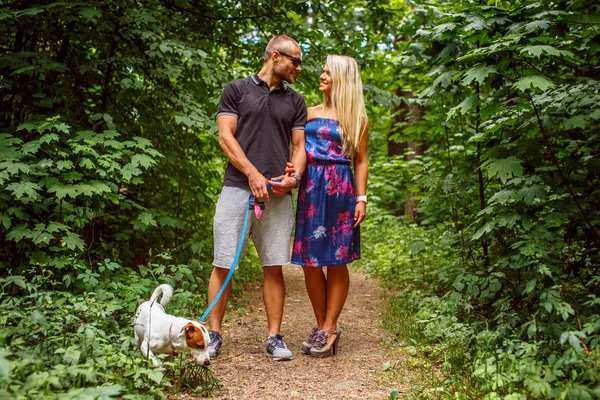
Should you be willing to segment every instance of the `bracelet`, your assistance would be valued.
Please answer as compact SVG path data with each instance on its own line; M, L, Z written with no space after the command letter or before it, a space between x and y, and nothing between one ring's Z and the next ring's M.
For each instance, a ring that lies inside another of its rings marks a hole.
M361 202L361 201L365 203L366 205L367 203L367 196L365 195L360 195L362 196L357 196L357 202Z
M301 178L298 174L291 174L290 176L296 180L296 184L295 188L299 188L300 184Z

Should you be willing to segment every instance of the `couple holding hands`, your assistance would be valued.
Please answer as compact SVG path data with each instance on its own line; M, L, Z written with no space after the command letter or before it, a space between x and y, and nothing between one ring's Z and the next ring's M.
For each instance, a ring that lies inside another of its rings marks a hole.
M244 242L244 252L250 235L257 250L264 273L263 295L269 332L266 342L266 353L275 360L290 360L293 354L287 347L280 332L284 308L285 286L281 265L290 263L290 241L296 224L291 263L303 266L306 287L316 319L316 324L302 345L303 352L315 357L327 357L335 354L341 333L336 324L349 290L348 263L360 258L360 224L366 216L367 157L368 123L364 104L362 82L356 61L348 56L328 55L321 75L319 89L323 94L323 104L308 108L302 96L282 82L294 83L296 74L301 71L301 51L297 42L288 36L278 35L269 42L264 53L264 63L260 72L250 77L230 82L223 91L217 116L220 145L229 160L214 217L214 268L210 278L208 293L208 304L216 297L231 267L241 233L248 196L251 192L257 199L269 200L260 220L252 216ZM221 326L231 288L231 282L209 315L210 341L208 348L211 358L218 354L222 345ZM294 220L291 191L299 187L297 214ZM354 173L350 167L354 160Z

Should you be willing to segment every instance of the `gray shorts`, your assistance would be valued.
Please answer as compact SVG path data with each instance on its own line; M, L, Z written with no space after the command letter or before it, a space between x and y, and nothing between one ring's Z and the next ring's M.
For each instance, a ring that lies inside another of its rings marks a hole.
M249 236L251 237L257 251L262 266L288 265L290 261L290 247L294 221L292 198L290 195L276 196L269 190L269 200L265 202L265 208L260 219L257 219L253 210L250 210L248 224L240 259L242 258L246 250ZM248 206L248 198L251 192L249 189L243 188L224 186L217 202L213 225L214 243L214 266L230 269L235 256L244 222L245 211Z

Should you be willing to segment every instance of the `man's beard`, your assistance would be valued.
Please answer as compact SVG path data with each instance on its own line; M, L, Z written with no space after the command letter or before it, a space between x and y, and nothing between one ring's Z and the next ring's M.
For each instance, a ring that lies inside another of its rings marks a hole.
M292 73L290 73L284 74L278 71L274 71L274 73L281 81L285 81L291 84L295 83L294 82L294 78L292 77Z

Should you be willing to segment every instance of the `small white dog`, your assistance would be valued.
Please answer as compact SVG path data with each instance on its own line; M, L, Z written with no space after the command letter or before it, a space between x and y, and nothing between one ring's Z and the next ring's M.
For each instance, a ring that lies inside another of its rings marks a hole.
M155 367L161 365L153 354L170 354L169 359L177 352L189 353L197 364L208 366L210 362L210 357L208 351L209 335L204 323L166 314L164 307L169 301L173 293L173 287L168 284L162 284L155 289L151 296L150 300L143 303L137 309L134 320L134 332L138 347L143 357L150 358ZM155 302L162 293L162 297L159 305Z

